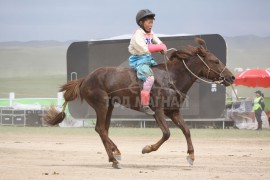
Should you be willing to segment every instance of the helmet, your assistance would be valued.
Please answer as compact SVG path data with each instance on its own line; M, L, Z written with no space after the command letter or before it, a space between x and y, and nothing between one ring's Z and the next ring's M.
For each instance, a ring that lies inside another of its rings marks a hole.
M154 19L155 15L155 14L148 9L143 9L139 11L136 16L136 21L139 26L141 25L139 23L143 18L148 17L153 17Z

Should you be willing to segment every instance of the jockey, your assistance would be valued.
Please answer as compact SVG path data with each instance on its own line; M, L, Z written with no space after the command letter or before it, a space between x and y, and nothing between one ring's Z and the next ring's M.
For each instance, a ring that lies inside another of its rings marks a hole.
M129 47L128 48L131 55L129 59L129 64L134 68L137 73L137 77L143 81L143 89L140 94L141 96L141 101L142 109L146 114L153 115L155 114L149 106L150 97L150 93L152 86L154 83L154 76L153 72L150 67L157 65L157 64L151 54L151 53L156 52L161 52L162 54L166 53L167 49L166 45L162 43L160 39L152 32L152 28L155 15L154 13L147 9L143 9L138 12L136 16L136 21L140 28L136 30L131 38Z

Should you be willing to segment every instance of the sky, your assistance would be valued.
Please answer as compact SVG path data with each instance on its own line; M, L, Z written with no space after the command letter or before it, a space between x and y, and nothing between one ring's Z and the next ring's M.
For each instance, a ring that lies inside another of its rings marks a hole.
M136 13L141 9L147 8L156 13L156 18L153 29L154 33L165 34L219 34L223 36L231 36L254 35L264 37L270 37L270 0L169 0L165 1L161 0L65 0L0 0L0 42L11 41L53 40L61 41L76 40L86 40L106 38L127 34L131 34L137 27L135 20Z

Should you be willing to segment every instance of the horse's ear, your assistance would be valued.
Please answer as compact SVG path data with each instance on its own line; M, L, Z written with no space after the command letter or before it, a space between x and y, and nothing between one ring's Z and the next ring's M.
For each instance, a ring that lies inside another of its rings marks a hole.
M198 50L198 54L204 57L205 55L206 57L206 52L205 48L201 45L197 48Z
M200 46L196 49L198 49L198 53L202 56L205 56L206 55L206 51L204 47L202 46L205 45L205 41L203 39L199 38L195 38L195 42L197 42Z
M195 38L195 42L197 42L200 46L201 44L201 46L206 44L204 40L200 38Z

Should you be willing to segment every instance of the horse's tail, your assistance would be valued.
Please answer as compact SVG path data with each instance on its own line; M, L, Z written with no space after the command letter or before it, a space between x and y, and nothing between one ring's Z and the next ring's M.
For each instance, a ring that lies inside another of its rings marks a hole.
M60 112L58 111L54 105L52 105L46 114L44 118L44 120L45 124L52 125L56 125L62 122L66 116L65 111L66 107L68 102L71 101L75 100L75 99L80 97L82 99L80 91L81 84L83 83L84 79L85 78L80 78L82 79L74 80L70 81L63 85L61 87L59 91L60 92L61 92L65 91L64 96L65 101L62 107L62 111Z

